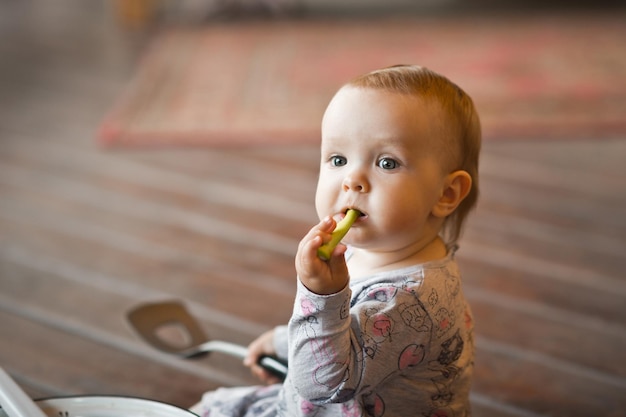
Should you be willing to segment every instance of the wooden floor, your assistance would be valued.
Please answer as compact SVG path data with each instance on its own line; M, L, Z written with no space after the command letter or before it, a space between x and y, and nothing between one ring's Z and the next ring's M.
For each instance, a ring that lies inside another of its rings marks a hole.
M0 364L34 397L80 394L108 394L140 396L187 406L197 401L203 391L222 386L254 383L239 361L220 355L190 362L158 352L139 340L124 320L125 313L140 302L172 298L184 300L213 338L246 344L262 331L289 319L295 286L293 259L298 240L315 220L313 202L318 156L315 146L225 150L206 149L104 150L94 145L94 130L131 75L136 60L149 35L120 31L107 16L105 3L69 0L54 2L0 2L0 356ZM472 398L475 417L592 416L626 416L626 131L622 140L486 142L481 165L482 199L468 226L459 254L464 274L464 286L477 320L477 354Z

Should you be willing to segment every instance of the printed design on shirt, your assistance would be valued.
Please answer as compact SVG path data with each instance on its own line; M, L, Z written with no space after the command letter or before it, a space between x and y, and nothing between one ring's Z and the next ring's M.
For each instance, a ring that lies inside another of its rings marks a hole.
M350 312L350 297L348 296L341 305L339 313L340 319L343 320L347 318L349 316Z
M439 296L436 290L434 288L431 290L431 294L428 297L428 303L431 308L435 306L438 302L439 298Z
M317 408L314 404L307 400L303 399L302 398L300 405L300 409L303 415L310 415L317 410Z
M441 365L447 366L451 364L459 359L463 351L464 346L464 342L462 338L459 333L458 329L453 336L442 343L442 347L441 352L437 360Z
M372 290L367 293L367 300L371 300L376 301L383 303L387 303L394 298L397 293L398 289L397 287L390 285L384 285L386 286L374 287L373 286Z
M308 297L305 297L300 300L300 308L303 316L305 317L314 315L320 311L320 308L314 300Z
M276 394L277 390L277 386L268 386L264 387L245 387L221 388L203 397L203 405L206 407L203 413L203 417L212 416L249 416L274 415L274 410L281 411L280 407L275 406L281 402L277 402Z
M374 301L376 306L365 309L365 321L363 325L363 352L369 359L374 359L381 348L387 342L392 343L395 331L402 333L401 338L407 339L406 331L413 331L416 335L414 339L429 343L433 326L433 321L418 296L412 288L415 282L409 278L398 284L372 287L361 302ZM416 344L405 345L398 358L398 369L403 370L421 363L426 353L425 344ZM410 295L409 301L398 304L395 308L390 308L401 293Z
M350 368L346 366L343 374L335 374L334 369L341 368L345 364L338 362L329 362L323 363L317 362L313 372L313 378L316 383L321 386L324 386L330 390L348 381L350 377ZM345 388L338 391L335 395L338 401L350 398L354 395L354 390L349 388Z
M428 333L432 330L433 324L432 320L426 309L422 303L418 298L415 298L415 302L411 304L406 303L398 305L398 310L405 325L418 333Z
M362 414L361 409L358 403L359 402L354 401L353 399L342 404L341 411L341 416L344 417L362 417Z
M303 298L300 302L300 306L303 313L299 320L300 324L297 332L303 337L311 341L311 352L317 364L328 363L333 357L333 352L327 341L319 339L316 329L318 326L318 318L315 314L319 312L319 306L311 298Z
M426 353L425 346L422 344L411 344L404 348L399 358L398 363L398 370L404 370L408 368L416 366L422 363Z
M300 324L298 330L299 337L306 339L310 348L313 368L312 373L314 381L319 385L324 386L330 389L340 385L347 381L350 376L350 369L342 363L336 361L337 355L335 347L329 339L319 337L317 330L319 323L318 315L320 307L313 298L305 297L300 301L301 310L304 315L300 317ZM348 389L337 393L337 397L342 397L349 398L355 394L352 390ZM332 371L340 367L345 367L345 371L342 375Z
M392 320L377 308L371 308L364 311L367 318L365 322L365 327L366 331L362 334L364 344L363 349L364 354L371 359L374 359L378 351L380 344L384 343L386 339L390 336L393 326Z
M366 315L368 318L366 322L366 328L370 330L369 333L374 341L377 343L381 343L388 339L391 340L395 322L385 313L376 308L371 308L366 310Z
M461 284L459 276L453 274L446 270L445 288L449 298L451 299L457 297L460 293L461 288Z
M397 359L397 367L382 379L393 378L394 374L406 372L422 365L437 375L431 378L431 396L429 416L454 416L450 407L454 399L453 386L462 373L457 363L464 350L464 341L460 333L473 325L470 311L457 313L450 305L450 301L459 297L461 293L461 280L446 270L442 270L437 280L425 291L420 282L411 277L392 283L375 284L365 288L352 298L347 298L336 311L336 317L344 319L355 312L349 309L359 303L358 311L362 332L359 336L362 347L355 362ZM354 389L345 387L347 381L358 376L350 374L351 368L337 361L335 346L326 338L320 340L319 316L322 305L317 298L305 296L299 300L300 313L297 338L306 338L311 352L312 380L330 390L345 386L333 395L334 399L342 399L341 415L347 417L359 417L363 416L384 417L385 400L376 393L362 399L363 411L353 405ZM320 406L302 403L302 413L308 417L316 417ZM394 347L400 341L402 345Z
M405 325L416 333L416 340L426 340L428 344L430 340L430 335L433 325L432 321L423 304L417 298L414 304L402 304L397 308ZM402 370L419 365L423 360L426 354L426 346L423 344L410 344L403 349L399 357L398 364L398 369Z
M455 317L446 307L442 307L435 313L436 329L436 334L437 338L442 338L447 333L450 328L454 328L455 324Z
M427 347L430 343L434 326L433 321L425 306L411 288L405 283L397 287L391 286L380 288L370 292L371 297L377 301L384 301L384 304L366 309L363 338L365 343L364 352L371 360L376 360L376 354L392 346L394 336L398 335L398 340L414 340L419 342L408 344L399 352L397 362L397 369L390 372L389 377L396 373L405 371L410 368L423 364L427 353ZM368 416L383 417L385 410L385 401L378 395L372 394L371 398L365 399L364 406ZM406 300L393 308L389 308L391 304L400 300ZM400 294L410 294L409 298L404 296L399 299ZM413 337L408 335L413 333Z
M430 411L430 412L423 414L424 417L455 417L455 413L450 409L448 408L444 408L446 409L435 409Z
M364 341L363 351L365 355L371 359L375 358L379 345L391 338L394 326L394 320L383 311L384 307L394 298L399 288L387 285L373 287L369 291L365 293L364 302L371 301L375 302L376 307L367 308L364 313L366 317L364 325L364 332L362 336Z
M374 393L364 396L364 408L368 416L375 417L383 417L385 410L385 404L383 399L379 394Z
M300 408L301 414L310 417L315 417L321 414L325 414L325 406L321 405L316 405L305 399L300 399Z
M459 375L460 370L455 364L461 356L464 348L464 343L458 329L453 336L445 340L441 345L441 350L437 359L429 363L429 368L441 374L431 379L437 391L431 398L433 405L440 411L452 402L454 396L451 387Z
M402 304L397 307L403 322L406 326L416 332L425 335L430 335L431 330L433 326L432 320L423 304L417 298L414 304ZM414 343L407 346L403 349L398 360L398 369L403 370L421 364L426 354L426 345ZM418 336L417 340L425 340L424 336ZM431 339L429 336L425 339Z
M414 286L420 284L413 277L407 276L393 283L384 283L374 284L363 289L362 291L355 295L351 302L351 307L355 306L356 304L371 301L375 301L381 303L389 303L396 297L399 291L404 291L416 295L412 288Z

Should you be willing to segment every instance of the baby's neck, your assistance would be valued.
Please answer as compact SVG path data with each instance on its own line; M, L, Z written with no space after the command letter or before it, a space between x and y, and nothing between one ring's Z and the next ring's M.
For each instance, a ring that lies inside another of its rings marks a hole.
M444 258L447 254L447 249L445 244L439 236L437 236L418 250L405 253L401 251L397 252L378 252L354 248L351 256L348 262L348 268L352 279L364 277L379 273L408 267Z

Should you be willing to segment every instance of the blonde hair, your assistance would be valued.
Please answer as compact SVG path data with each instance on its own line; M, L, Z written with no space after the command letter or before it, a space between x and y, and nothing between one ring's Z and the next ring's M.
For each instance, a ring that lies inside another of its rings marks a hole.
M442 133L441 137L442 141L438 147L446 160L450 164L451 172L458 170L466 171L472 178L471 188L467 196L459 205L456 210L445 219L441 234L448 244L455 244L461 235L465 220L477 202L479 192L478 185L478 166L481 143L481 128L479 118L472 100L462 89L445 77L426 68L414 65L397 65L368 73L351 80L346 86L381 89L402 94L413 95L426 100L433 99L442 109L444 118L441 129Z

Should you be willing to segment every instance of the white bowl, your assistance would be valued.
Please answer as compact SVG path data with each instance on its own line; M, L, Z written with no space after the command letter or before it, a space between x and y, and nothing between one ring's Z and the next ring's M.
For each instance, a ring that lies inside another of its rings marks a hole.
M41 408L48 417L198 417L194 413L176 406L156 401L141 398L114 396L82 396L60 397L36 400L37 405ZM0 417L8 417L1 408Z

